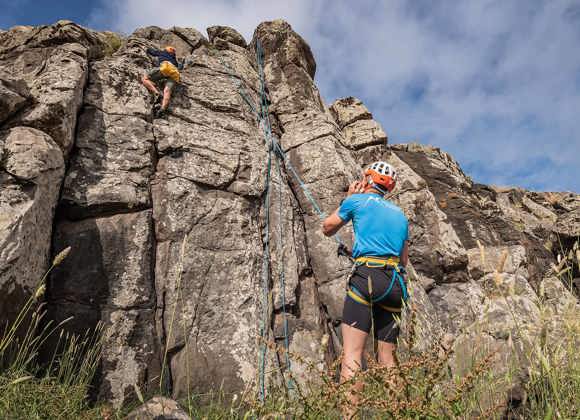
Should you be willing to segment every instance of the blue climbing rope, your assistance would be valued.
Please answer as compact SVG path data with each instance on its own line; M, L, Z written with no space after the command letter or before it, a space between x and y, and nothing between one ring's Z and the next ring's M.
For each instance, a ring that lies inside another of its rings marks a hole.
M274 154L278 181L278 237L277 246L279 254L278 274L280 289L280 298L282 309L286 367L290 372L291 366L289 351L289 343L288 322L286 313L285 276L283 237L282 175L281 164L290 172L320 220L324 220L326 215L322 210L308 187L302 179L281 146L279 140L273 135L269 115L268 96L264 71L264 52L258 39L256 45L256 58L260 83L260 104L256 105L244 87L244 81L234 73L230 66L217 54L219 60L233 82L237 86L239 94L249 107L261 126L268 151L268 156L265 187L265 226L264 245L261 281L263 294L262 299L263 308L260 329L261 344L260 349L258 381L259 397L262 402L265 398L265 380L269 315L270 271L270 210L271 196L270 189L272 177L272 154ZM340 246L345 247L344 243L338 234L332 237ZM291 377L287 384L289 389L294 386Z
M245 83L242 78L238 77L234 72L232 68L227 64L219 54L215 54L211 48L210 50L210 54L218 58L221 64L225 69L229 77L237 88L240 95L249 107L254 115L257 117L260 115L258 111L257 107L255 103L247 92L245 88Z
M267 171L265 185L265 216L264 255L262 263L262 317L260 329L260 336L261 340L260 347L259 370L259 397L262 402L265 397L265 377L267 348L269 311L269 295L270 251L270 231L269 227L270 221L270 186L272 155L270 150L268 154Z
M280 299L282 307L282 312L284 336L284 348L286 368L289 372L291 369L291 363L289 353L289 343L288 322L286 308L286 298L285 293L286 289L285 278L285 259L283 241L283 215L284 217L282 202L283 198L282 189L283 178L280 163L278 158L275 159L276 164L278 183L278 237L277 246L279 255L278 258L278 273L280 292ZM269 161L271 159L274 143L269 116L268 98L266 90L265 76L263 69L263 51L258 39L256 51L260 83L260 120L266 142L268 146ZM293 383L290 377L287 383L288 390L293 388ZM261 370L260 377L262 384L264 380L265 371ZM266 189L269 189L270 182Z

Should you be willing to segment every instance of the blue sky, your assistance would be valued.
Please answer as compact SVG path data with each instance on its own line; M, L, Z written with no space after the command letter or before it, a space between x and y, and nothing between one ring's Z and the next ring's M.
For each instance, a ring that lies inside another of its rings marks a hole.
M433 144L452 154L475 181L541 190L567 190L580 192L580 131L577 126L580 110L580 1L564 0L465 1L343 0L218 0L206 1L184 0L124 0L78 1L2 0L1 28L17 24L43 24L66 18L97 29L108 29L129 33L139 26L192 26L203 32L207 26L219 24L235 27L249 39L259 21L285 18L312 46L318 65L316 79L323 96L328 103L342 96L355 96L361 99L382 124L392 143L412 141Z

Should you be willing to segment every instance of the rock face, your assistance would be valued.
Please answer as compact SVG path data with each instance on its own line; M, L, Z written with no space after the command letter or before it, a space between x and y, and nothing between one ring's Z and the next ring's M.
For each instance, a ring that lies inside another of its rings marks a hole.
M387 136L378 122L373 119L372 115L361 101L356 98L348 97L336 101L331 105L329 109L335 120L343 131L347 147L354 149L361 149L373 145L387 143Z
M51 318L58 321L73 317L66 327L79 333L102 322L107 329L98 395L118 405L135 398L135 386L147 393L161 385L180 398L188 389L238 391L261 382L262 371L267 382L280 383L288 368L283 351L269 351L263 340L285 346L298 357L291 367L297 381L311 378L310 365L322 368L340 351L339 325L349 260L337 255L337 244L320 233L320 215L310 202L313 198L327 215L338 206L349 183L359 178L365 165L378 159L390 161L400 173L400 182L391 199L401 206L410 220L411 259L417 281L412 284L420 341L407 350L419 351L445 333L455 337L456 355L480 342L498 351L497 368L504 362L515 330L514 320L532 335L538 317L537 294L541 284L551 297L556 313L576 299L545 274L560 245L568 250L579 233L580 196L568 193L535 193L517 189L502 189L473 183L450 156L436 148L417 144L388 145L384 130L358 98L339 99L327 109L313 80L317 64L307 43L284 21L260 23L249 46L235 29L219 26L208 28L209 40L194 28L141 28L122 41L63 21L51 26L14 28L0 34L0 314L3 319L12 319L48 266L51 255L70 245L72 254L54 272L48 285L47 306ZM173 45L185 63L166 118L151 120L149 94L140 82L141 75L154 64L145 49ZM261 86L256 51L263 51L269 122L287 157L283 164L274 157L268 190L268 152L261 122L247 103L259 106ZM458 373L467 368L466 361L457 356L452 366ZM340 236L350 246L352 233L349 226Z

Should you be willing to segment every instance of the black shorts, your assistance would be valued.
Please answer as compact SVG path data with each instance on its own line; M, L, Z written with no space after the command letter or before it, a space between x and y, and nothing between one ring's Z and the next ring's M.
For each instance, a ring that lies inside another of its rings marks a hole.
M373 303L371 312L371 307L356 301L347 294L344 305L342 318L342 322L369 334L374 327L374 335L377 340L395 344L399 334L399 327L394 317L401 314L387 311L378 305L381 304L393 308L401 308L403 304L403 290L399 281L395 278L390 293L378 302ZM373 301L385 294L391 284L394 269L390 267L373 268L362 265L356 268L348 284L354 286L361 294L367 302ZM372 285L372 298L369 293L369 277Z
M165 88L166 86L170 91L174 89L175 83L176 82L172 79L163 75L160 70L159 68L155 68L147 72L147 77L153 82L157 84L163 84Z

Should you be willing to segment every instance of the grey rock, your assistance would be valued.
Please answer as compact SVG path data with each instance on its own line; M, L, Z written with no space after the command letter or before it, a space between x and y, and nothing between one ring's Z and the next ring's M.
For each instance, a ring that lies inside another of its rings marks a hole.
M146 40L151 42L151 46L158 49L162 49L168 46L173 46L176 50L177 58L189 55L196 48L207 42L201 33L192 28L181 28L175 27L167 30L154 26L147 26L149 27L140 28L135 31L130 38L135 42L137 40Z
M11 126L24 125L40 129L52 137L65 153L69 152L73 144L77 113L82 102L83 91L87 75L88 59L97 57L104 49L106 44L98 34L67 21L60 21L55 24L24 30L16 29L3 34L0 43L0 79L9 79L22 80L26 83L33 105L23 109L16 119L10 121Z
M410 298L403 310L400 327L401 331L399 339L397 352L403 361L413 354L420 354L433 351L443 344L445 332L440 320L441 316L433 305L424 287L423 283L422 276L416 272L412 265L407 266L408 273L407 278Z
M59 250L68 246L72 248L68 258L53 272L48 293L48 310L51 318L58 322L70 317L75 317L64 326L70 331L81 334L88 328L94 328L100 320L104 325L105 347L102 358L102 378L99 391L101 398L109 400L116 406L120 406L127 401L135 398L135 385L145 393L158 386L161 356L155 330L155 318L156 298L153 280L154 258L152 212L148 210L142 212L123 214L71 222L63 221L57 225L54 240L55 249Z
M107 114L91 106L85 107L79 119L76 141L76 149L71 159L62 192L61 205L69 218L81 218L101 214L133 210L150 207L149 181L153 174L155 153L153 129L151 124L138 117Z
M345 145L352 149L359 149L378 144L387 144L387 136L379 123L372 118L372 115L360 100L352 97L336 100L330 107L329 110L336 122L343 131L345 139Z
M429 299L435 310L441 323L446 331L456 335L477 320L480 313L483 311L484 293L480 286L476 282L460 283L441 284L429 292Z
M23 304L35 290L48 266L54 213L64 172L64 164L61 152L56 143L46 134L36 129L25 127L16 127L0 133L0 315L5 322L13 321Z
M374 120L360 120L345 127L344 132L346 144L349 148L358 149L377 144L387 144L387 136L380 125Z
M352 97L346 97L348 98L337 99L329 108L330 112L341 129L359 120L372 120L372 115L364 104L359 99Z
M561 314L572 311L572 312L580 310L578 299L566 288L562 282L562 280L556 277L546 277L540 285L540 294L543 299L545 299L546 304L552 314Z
M468 260L468 270L470 274L474 279L478 279L484 275L498 271L504 273L508 273L513 274L527 263L526 249L520 245L504 246L473 248L467 250Z
M26 83L22 80L0 80L0 124L2 123L18 111L25 105L28 103L30 95Z
M177 402L168 398L159 396L151 399L139 407L129 413L126 418L128 420L157 420L161 419L182 420L190 420L190 418L185 411L181 408Z
M223 26L212 26L207 28L207 31L210 43L215 43L215 40L218 38L230 43L237 45L243 48L247 48L247 43L241 34L234 29L229 27Z
M502 273L496 273L489 273L477 281L483 290L487 297L491 298L500 297L504 297L516 295L524 296L533 301L537 301L537 295L535 291L531 286L524 272L514 274Z

